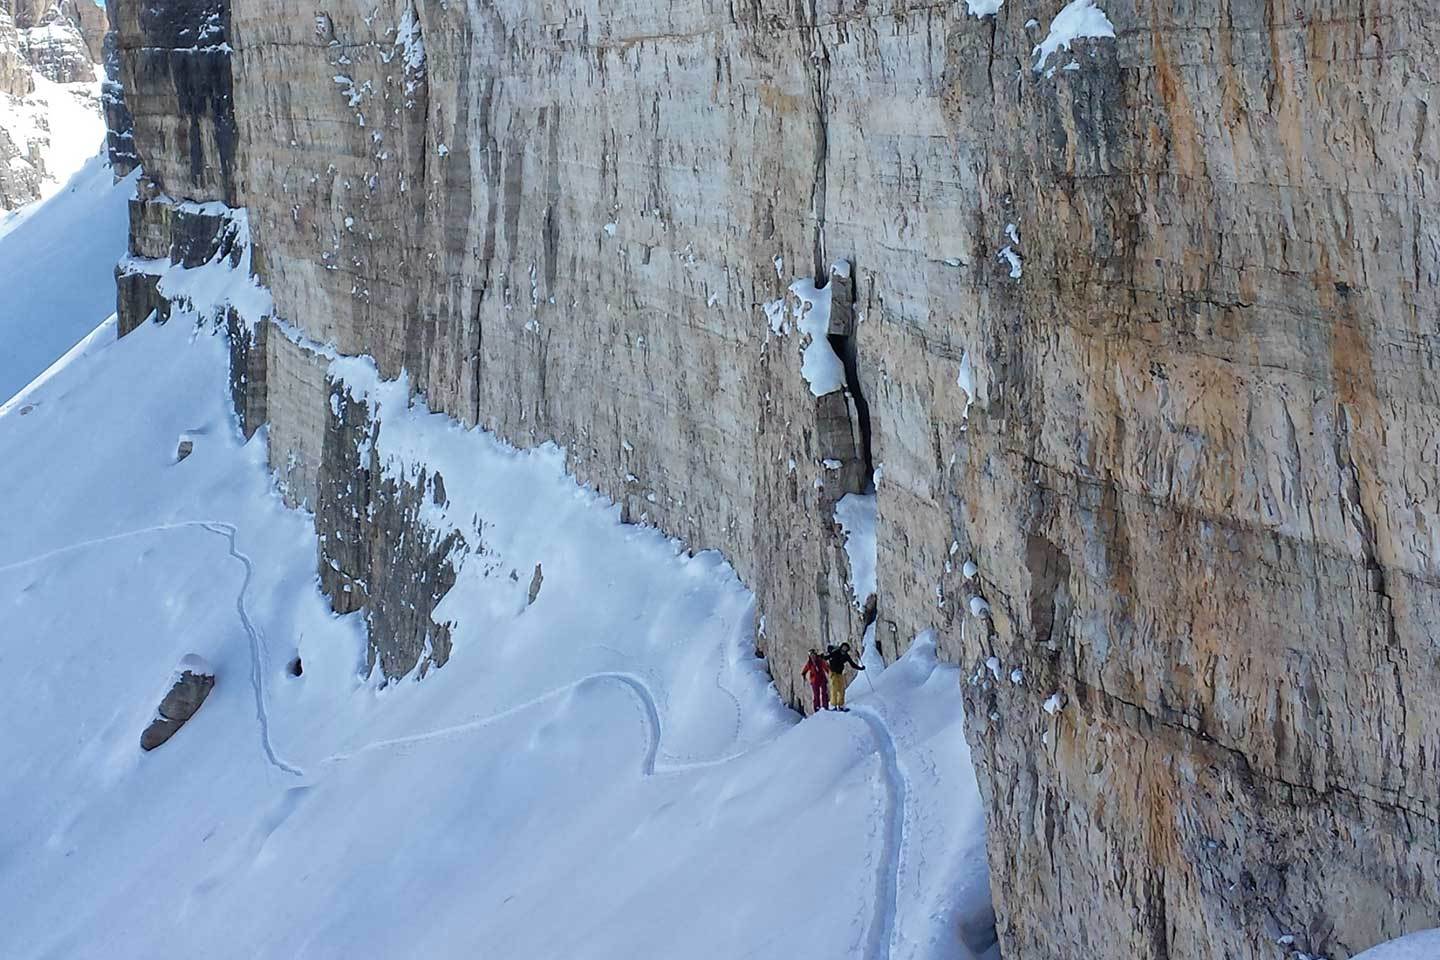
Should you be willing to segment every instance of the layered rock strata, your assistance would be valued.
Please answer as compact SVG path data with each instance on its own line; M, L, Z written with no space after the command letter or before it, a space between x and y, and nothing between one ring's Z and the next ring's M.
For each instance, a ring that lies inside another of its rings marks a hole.
M613 497L629 517L725 552L760 600L759 641L791 702L807 646L858 637L865 622L833 505L878 475L878 646L890 658L925 628L971 676L960 692L990 818L991 868L1006 955L1271 958L1297 950L1340 958L1440 916L1440 789L1431 775L1440 734L1434 645L1440 618L1440 420L1436 93L1428 73L1440 36L1423 2L1112 4L1007 3L983 19L959 5L616 4L553 8L518 0L472 6L389 0L361 10L242 0L231 10L171 3L163 29L121 0L121 63L147 173L171 196L248 205L258 272L274 294L273 319L235 327L232 388L247 431L268 420L271 461L290 500L316 509L321 574L337 608L372 611L371 656L389 676L443 660L449 641L430 615L452 572L417 510L434 478L378 493L362 451L375 422L327 374L331 353L371 355L388 377L406 371L431 407L520 443L561 442L577 475ZM189 50L214 23L228 51ZM375 575L398 562L424 582Z

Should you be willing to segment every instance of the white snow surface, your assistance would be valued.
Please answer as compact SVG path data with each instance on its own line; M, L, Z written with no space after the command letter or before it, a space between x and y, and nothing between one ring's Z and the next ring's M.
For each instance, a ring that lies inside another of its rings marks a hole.
M1440 928L1407 935L1398 939L1374 947L1359 954L1353 960L1436 960L1440 955Z
M200 676L214 676L214 669L204 658L197 654L187 654L180 659L173 673L176 677L188 672Z
M1004 260L1009 268L1009 278L1014 279L1020 279L1023 274L1023 260L1011 245L1006 244L998 253L998 259Z
M970 14L978 18L997 14L1003 5L1003 0L966 0L967 9Z
M395 43L402 55L404 82L404 89L407 97L413 94L420 84L427 79L427 55L420 21L413 2L408 2L395 29ZM407 108L413 105L413 101L407 99L406 104Z
M9 399L115 311L114 265L125 249L128 231L127 200L133 193L138 171L117 185L102 157L94 157L57 193L0 221L0 404Z
M835 518L840 523L845 536L845 550L850 569L852 595L857 605L863 607L869 596L878 593L877 576L877 548L876 531L878 512L876 495L849 493L840 498L835 507Z
M283 508L266 468L265 431L243 443L229 410L226 343L198 314L178 309L165 326L147 323L119 342L103 327L0 412L0 501L8 506L0 543L0 607L6 611L0 750L0 901L10 905L0 942L5 958L153 956L184 949L211 957L583 957L993 958L981 807L962 727L956 668L938 663L928 637L882 673L869 670L848 714L826 713L803 722L781 705L754 651L754 599L721 558L619 521L619 509L568 478L556 447L522 452L425 409L403 381L382 382L368 360L336 359L330 371L383 418L377 449L385 473L412 476L422 463L446 477L447 503L428 506L425 521L439 528L483 522L485 551L466 556L436 618L454 621L452 659L422 681L361 676L365 639L358 615L335 617L315 588L315 534L305 514ZM168 744L143 755L137 743L177 662L190 654L212 665L217 684L201 710ZM227 275L240 300L254 297L240 273L220 264L165 275L207 314ZM543 562L544 588L527 607L528 572ZM192 438L194 453L175 463L178 436ZM305 672L292 678L285 667L298 653Z
M957 384L966 395L965 405L962 414L962 420L968 420L970 407L974 404L977 396L977 391L974 367L969 351L963 351L957 374Z
M1091 0L1072 0L1052 19L1046 38L1032 50L1036 60L1033 69L1037 72L1042 71L1051 55L1062 49L1069 50L1074 41L1081 38L1115 38L1114 27L1104 12Z
M823 396L841 389L845 386L845 373L843 363L830 344L828 337L833 289L828 285L817 288L811 279L799 279L791 284L790 290L796 299L793 311L796 327L810 339L803 347L801 372L814 396Z

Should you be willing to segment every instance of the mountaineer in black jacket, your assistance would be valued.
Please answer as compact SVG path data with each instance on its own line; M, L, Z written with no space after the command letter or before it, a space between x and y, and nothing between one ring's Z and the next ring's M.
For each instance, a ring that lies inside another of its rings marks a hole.
M845 692L844 671L847 666L863 671L865 667L851 659L851 646L847 643L842 643L839 648L829 647L826 653L826 661L829 671L830 697L830 709L845 710Z

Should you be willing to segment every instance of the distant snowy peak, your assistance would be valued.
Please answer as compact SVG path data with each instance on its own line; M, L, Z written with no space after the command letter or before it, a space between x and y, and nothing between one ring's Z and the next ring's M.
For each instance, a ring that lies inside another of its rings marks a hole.
M12 210L55 192L97 149L105 136L100 104L100 74L95 60L107 25L103 10L81 0L67 0L62 4L28 4L23 0L0 0L0 210Z

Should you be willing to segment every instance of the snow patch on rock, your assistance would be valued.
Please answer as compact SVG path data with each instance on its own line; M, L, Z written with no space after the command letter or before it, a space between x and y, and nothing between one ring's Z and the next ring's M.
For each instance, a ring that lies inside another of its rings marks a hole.
M1052 19L1046 38L1031 51L1036 58L1033 70L1038 73L1043 70L1051 55L1062 49L1069 50L1075 40L1083 38L1115 38L1114 26L1103 11L1091 0L1072 0Z

